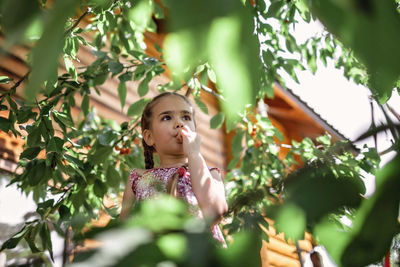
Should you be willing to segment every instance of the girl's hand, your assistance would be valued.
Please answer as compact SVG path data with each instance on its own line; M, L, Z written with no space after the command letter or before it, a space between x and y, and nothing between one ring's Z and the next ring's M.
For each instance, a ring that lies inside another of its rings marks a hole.
M188 126L184 126L180 131L181 132L183 148L184 152L185 155L188 156L192 154L200 153L201 137L195 132L191 130Z

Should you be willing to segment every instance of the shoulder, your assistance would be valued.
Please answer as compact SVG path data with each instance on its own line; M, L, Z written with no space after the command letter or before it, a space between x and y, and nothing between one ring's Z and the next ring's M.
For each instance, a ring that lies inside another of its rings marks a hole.
M130 171L130 175L129 179L132 184L135 180L136 180L140 178L144 173L147 170L143 169L139 169L135 168Z
M141 176L142 175L148 170L144 169L141 169L135 168L130 171L131 176L133 175L137 175Z

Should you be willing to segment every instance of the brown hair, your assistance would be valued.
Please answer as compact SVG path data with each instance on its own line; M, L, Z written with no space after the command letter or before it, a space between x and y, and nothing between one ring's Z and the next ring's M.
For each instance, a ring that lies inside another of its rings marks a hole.
M141 121L141 126L142 134L145 129L151 129L152 113L153 108L160 99L167 96L176 96L180 97L187 103L192 107L192 105L188 98L186 96L179 94L175 92L165 92L158 95L151 100L145 107L142 114ZM145 163L145 167L146 169L150 169L154 167L153 152L154 154L155 150L153 146L148 146L144 140L145 139L142 139L142 143L144 151Z

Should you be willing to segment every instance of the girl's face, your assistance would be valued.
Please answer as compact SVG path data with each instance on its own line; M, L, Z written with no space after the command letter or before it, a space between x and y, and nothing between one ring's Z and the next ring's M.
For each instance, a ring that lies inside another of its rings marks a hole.
M154 146L156 150L159 154L173 154L178 155L183 154L182 138L180 131L185 124L190 130L195 131L195 125L193 115L193 108L183 99L181 97L172 95L164 97L158 100L152 110L151 129L144 129L143 135L145 142L150 146Z

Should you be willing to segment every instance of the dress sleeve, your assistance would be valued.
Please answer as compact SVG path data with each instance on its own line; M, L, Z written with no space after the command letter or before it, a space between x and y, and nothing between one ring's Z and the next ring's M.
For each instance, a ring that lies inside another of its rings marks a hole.
M138 173L137 169L132 169L130 173L130 177L129 180L130 178L131 187L133 191L133 192L136 196L136 186L138 181L140 177L139 173Z

